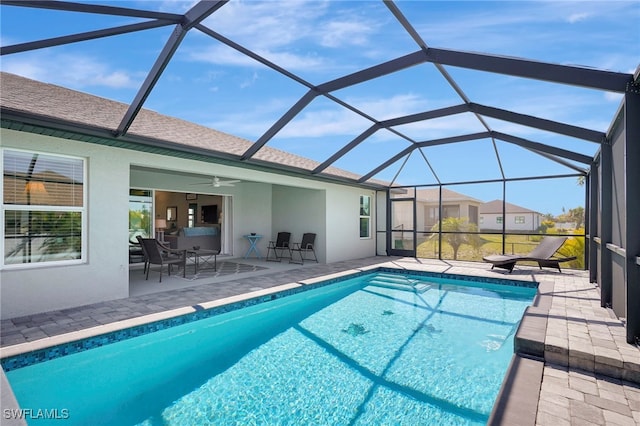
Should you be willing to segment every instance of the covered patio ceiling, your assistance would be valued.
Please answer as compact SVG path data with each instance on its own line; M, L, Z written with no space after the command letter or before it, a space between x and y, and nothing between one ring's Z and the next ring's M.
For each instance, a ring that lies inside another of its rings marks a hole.
M622 71L554 63L551 52L565 52L568 62L590 58L586 46L582 56L578 39L568 31L565 39L546 39L538 34L510 32L513 27L491 22L492 31L504 41L495 45L476 37L474 20L490 20L479 2L338 2L252 2L228 1L172 2L98 2L85 3L2 0L2 70L61 85L77 87L93 94L127 103L128 109L112 132L114 138L124 138L143 107L249 139L252 145L233 160L248 165L265 145L313 159L319 164L305 174L318 177L330 166L356 173L353 183L378 186L381 179L390 185L437 184L529 177L586 175L600 145L608 143L606 133L617 113L622 96L638 78L637 29L627 23L635 16L620 16L620 33L603 35L624 57ZM84 57L101 64L129 60L132 53L136 55L135 67L114 65L101 73L104 82L83 83L79 58ZM520 3L539 13L566 13L580 4L568 1L565 10L549 3ZM538 59L518 58L519 46L537 46ZM33 39L23 40L13 34L13 26L32 27ZM53 73L29 72L31 65L48 63ZM492 54L459 50L458 45L465 49L490 50L502 45L505 50ZM301 51L300 38L316 39L311 50ZM77 79L64 81L62 66L76 71ZM454 47L436 48L429 43L433 39ZM455 34L449 27L464 28L464 34ZM629 5L609 1L611 9ZM579 5L589 13L589 2ZM452 172L451 158L459 162ZM638 14L637 2L630 10Z

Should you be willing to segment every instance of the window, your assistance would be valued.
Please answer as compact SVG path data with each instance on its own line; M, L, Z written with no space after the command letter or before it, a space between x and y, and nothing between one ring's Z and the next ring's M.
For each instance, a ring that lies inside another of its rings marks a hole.
M448 217L459 218L460 216L460 206L458 205L444 205L444 203L442 207L443 213L443 218L450 218Z
M360 238L370 238L370 225L371 215L370 204L371 196L360 196Z
M6 149L3 153L3 200L2 207L4 220L2 253L4 265L11 265L41 263L79 261L83 259L85 232L85 163L84 159Z
M196 218L197 204L193 203L189 203L188 208L188 214L187 227L195 227L196 223Z
M518 224L524 224L525 222L525 216L515 216L514 219L515 223Z
M153 195L151 190L137 189L130 189L129 204L129 241L135 242L137 235L148 239L152 234L152 228Z
M497 216L496 218L496 222L497 224L501 224L503 223L503 219L502 216Z

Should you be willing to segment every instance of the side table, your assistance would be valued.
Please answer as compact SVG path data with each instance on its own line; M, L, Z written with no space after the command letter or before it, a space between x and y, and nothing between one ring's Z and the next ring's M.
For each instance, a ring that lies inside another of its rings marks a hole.
M244 235L244 239L245 237L249 242L249 248L245 255L244 256L245 259L249 257L253 251L254 252L256 256L259 260L261 257L261 255L257 247L257 243L262 237L262 235L253 235L249 234L251 235Z

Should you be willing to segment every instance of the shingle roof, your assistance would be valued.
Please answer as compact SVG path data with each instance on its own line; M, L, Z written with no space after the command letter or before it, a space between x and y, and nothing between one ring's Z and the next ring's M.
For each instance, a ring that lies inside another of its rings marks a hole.
M128 108L126 104L58 86L29 79L5 72L0 72L0 106L3 110L7 109L45 118L51 118L78 125L104 129L112 132L116 130ZM129 129L127 134L132 137L148 138L190 148L198 148L210 152L214 157L216 153L240 157L252 145L251 141L190 122L161 114L147 109L142 109L136 117ZM253 158L270 164L287 166L310 171L319 166L319 162L277 149L265 146ZM354 180L359 179L359 175L333 167L323 170L323 174Z
M502 214L502 200L495 200L482 204L479 208L479 214ZM505 209L507 213L539 213L532 210L513 204L506 202L505 205Z
M447 202L462 201L469 201L478 203L482 203L482 201L469 196L446 188L442 188L442 200ZM438 202L440 188L425 188L417 190L417 201L427 201Z

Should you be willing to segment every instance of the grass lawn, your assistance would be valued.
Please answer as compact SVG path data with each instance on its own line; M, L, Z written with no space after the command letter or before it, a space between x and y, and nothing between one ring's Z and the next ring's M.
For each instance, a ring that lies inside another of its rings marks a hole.
M484 256L502 253L502 235L496 234L479 234L475 247L470 244L461 244L458 249L457 260L481 261ZM510 234L505 237L505 254L527 254L537 246L543 236L517 235ZM561 266L578 269L584 269L584 237L570 237L558 253L563 256L577 256L576 261L568 262ZM416 256L420 258L438 258L438 240L435 236L429 239L424 239L418 243ZM442 244L442 258L448 260L454 260L454 249L447 240L448 235L443 233ZM538 265L534 262L529 263L533 265Z

